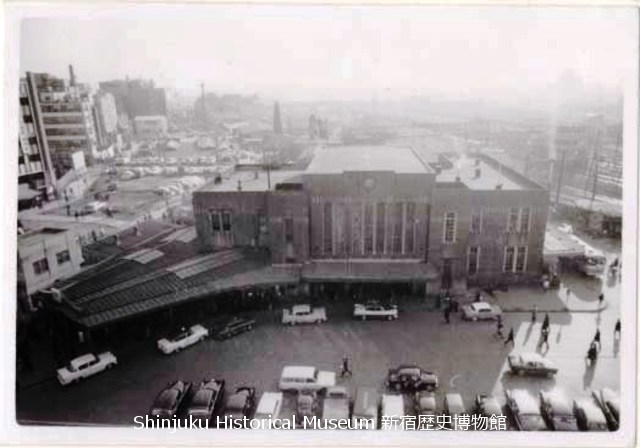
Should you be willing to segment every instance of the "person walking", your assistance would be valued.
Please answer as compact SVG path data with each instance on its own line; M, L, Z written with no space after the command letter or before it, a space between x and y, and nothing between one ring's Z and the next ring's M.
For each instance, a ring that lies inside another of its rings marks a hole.
M548 329L550 325L550 321L548 313L545 313L545 317L543 321L542 328L542 332L548 331Z
M451 307L448 305L446 305L444 311L444 316L446 324L450 324L450 319Z
M503 332L502 334L503 326L502 318L499 315L497 325L497 335L501 340L503 337Z
M621 331L621 323L620 319L618 319L615 325L614 334L614 339L618 340L620 339Z
M342 360L342 365L341 378L345 376L347 374L352 377L352 372L350 368L350 365L349 358L345 355Z
M537 305L534 305L532 310L531 319L532 323L536 323L537 317Z
M598 344L598 350L602 349L601 348L601 336L600 329L598 328L594 337L593 342Z
M514 335L514 331L513 328L511 328L508 334L508 336L504 343L504 345L508 345L506 344L510 343L513 345L515 345Z
M602 304L604 300L604 294L605 293L601 292L598 297L599 306L602 307Z
M546 332L545 330L542 334L542 336L540 344L540 348L542 348L543 345L545 345L547 350L549 349L549 345L548 340L549 333L548 328Z

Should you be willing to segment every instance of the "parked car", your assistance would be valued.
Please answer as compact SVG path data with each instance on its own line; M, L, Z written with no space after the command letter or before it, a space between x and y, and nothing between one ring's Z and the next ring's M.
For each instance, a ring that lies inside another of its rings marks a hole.
M250 418L256 404L256 389L252 387L238 387L233 395L228 398L224 414L224 416L234 419L241 419L244 417Z
M362 320L365 320L369 318L374 318L390 320L394 320L398 318L398 309L396 305L384 305L378 302L372 301L364 304L356 303L354 306L354 313L353 311L354 318L358 318Z
M264 392L261 397L257 406L254 419L259 420L275 419L279 418L283 400L283 394L280 392Z
M309 304L302 304L298 305L294 305L291 309L283 309L282 323L287 324L294 325L298 323L319 323L327 321L326 312L324 307L316 307L312 308Z
M502 315L502 311L500 307L496 305L492 305L486 302L481 301L462 305L462 318L466 320L476 321L479 320L496 320Z
M241 318L234 318L226 323L217 333L217 339L227 339L244 332L252 330L255 324L255 320L251 319Z
M608 388L604 388L599 391L592 391L592 394L596 402L600 407L607 420L610 430L615 431L619 428L620 412L620 398L618 393Z
M475 412L483 416L490 417L493 415L498 416L503 415L502 407L499 402L497 398L489 395L481 394L477 394L475 400Z
M419 391L414 393L414 407L416 414L421 415L435 415L437 406L436 405L436 398L434 393L429 391Z
M457 429L456 424L458 416L466 413L466 411L462 397L459 393L446 393L443 403L444 414L451 417L451 422L448 426L452 429Z
M89 214L96 213L104 208L108 205L104 202L98 201L93 201L88 203L83 206L82 211L85 214Z
M67 384L78 382L82 379L96 374L117 365L117 358L110 352L104 352L96 355L92 353L85 354L70 361L68 365L57 370L57 378L61 385L69 385Z
M187 411L187 415L207 421L211 419L215 412L221 405L224 394L225 386L225 380L208 379L210 380L203 380L197 387Z
M568 399L564 393L558 390L540 392L541 413L546 422L548 427L552 430L559 431L577 431L578 429L575 417Z
M168 384L168 387L159 393L154 401L149 413L152 417L167 418L171 418L177 415L179 409L185 400L185 398L191 389L192 383L178 380Z
M438 386L438 379L436 373L424 370L421 367L413 365L402 365L396 368L389 369L386 382L387 387L399 391L403 390L408 391L427 390L434 391Z
M346 388L342 386L335 386L327 389L324 399L322 417L324 419L331 419L336 420L345 419L349 420L349 396Z
M535 431L546 430L547 428L535 399L526 389L514 389L505 391L506 397L506 405L512 416L517 429L521 431Z
M605 416L602 410L592 398L580 398L573 401L573 408L578 427L582 431L608 431L608 424Z
M325 391L329 388L335 386L336 382L335 373L328 371L319 371L317 368L308 366L286 366L283 369L279 383L280 390L292 390L297 391L306 390Z
M191 327L187 330L182 329L180 332L173 336L168 338L163 338L157 341L157 348L165 354L170 354L192 345L205 339L209 334L209 330L198 324Z
M359 429L377 429L378 423L378 415L380 400L380 396L375 387L361 387L363 386L357 388L352 416L352 427Z
M399 430L404 429L403 420L403 416L405 415L404 408L404 400L402 395L383 394L381 402L381 413L383 421L388 420L388 425L383 425L382 429Z
M508 355L508 363L513 374L524 375L545 375L552 378L558 371L558 369L552 361L536 353L522 353L522 354Z
M297 397L297 413L300 418L309 417L313 417L318 407L318 402L317 393L312 390L300 390L300 391Z

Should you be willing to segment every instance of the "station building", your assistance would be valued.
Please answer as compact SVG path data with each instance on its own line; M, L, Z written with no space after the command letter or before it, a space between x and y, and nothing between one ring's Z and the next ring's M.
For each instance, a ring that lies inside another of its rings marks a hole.
M263 248L269 252L271 265L299 266L301 284L307 289L324 290L348 282L360 292L394 290L418 295L446 291L459 292L473 286L496 286L530 281L538 276L542 267L544 239L548 210L548 191L485 155L438 155L429 159L410 148L380 146L319 148L305 171L239 172L223 183L211 183L193 194L193 201L199 247L203 252L239 247Z

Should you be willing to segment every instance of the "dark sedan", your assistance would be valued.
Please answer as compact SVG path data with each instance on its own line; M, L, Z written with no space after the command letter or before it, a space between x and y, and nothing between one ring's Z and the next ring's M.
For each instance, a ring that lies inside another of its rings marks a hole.
M436 373L422 369L421 367L413 365L402 365L396 368L389 369L386 384L388 388L398 391L414 391L423 390L434 391L438 386L438 379Z
M223 326L217 333L217 338L221 340L230 338L238 334L252 330L255 324L255 320L251 319L241 318L234 318Z
M256 401L256 389L252 387L238 387L233 395L230 396L227 402L224 414L224 417L228 417L232 419L241 419L244 417L250 418L251 415L255 407Z
M209 380L203 380L198 386L187 410L187 415L205 422L209 421L218 407L220 406L224 392L225 382L224 380L219 380L211 379Z
M191 389L192 383L179 380L169 384L167 388L160 392L154 401L149 413L152 417L166 418L170 418L175 416L189 391Z

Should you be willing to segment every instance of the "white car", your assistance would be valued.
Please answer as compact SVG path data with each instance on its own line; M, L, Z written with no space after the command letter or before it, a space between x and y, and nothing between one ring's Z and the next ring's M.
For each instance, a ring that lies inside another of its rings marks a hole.
M341 386L335 386L327 389L323 405L322 418L326 420L338 420L342 419L349 420L349 396L345 387Z
M61 385L67 385L81 380L117 365L117 358L110 352L104 352L97 355L90 353L80 356L70 361L68 365L57 370L57 378Z
M396 305L390 305L386 306L376 302L369 302L365 304L356 303L354 306L354 313L353 311L354 318L358 318L365 320L368 318L379 318L389 320L394 320L398 318L398 309Z
M493 320L498 319L498 317L502 315L502 309L498 306L489 304L489 303L480 301L467 304L462 307L462 317L467 320L477 321L478 320Z
M313 308L307 304L302 304L298 305L294 305L291 309L283 309L282 323L287 324L294 325L298 323L319 323L328 321L327 320L325 307L319 307Z
M165 354L170 354L192 345L203 340L209 336L209 330L200 325L194 325L187 330L183 330L178 334L170 338L163 338L157 341L157 348Z
M285 391L289 390L294 391L318 391L324 393L327 389L336 386L336 377L335 372L325 371L321 371L314 367L310 366L287 366L283 368L279 383L280 390Z

